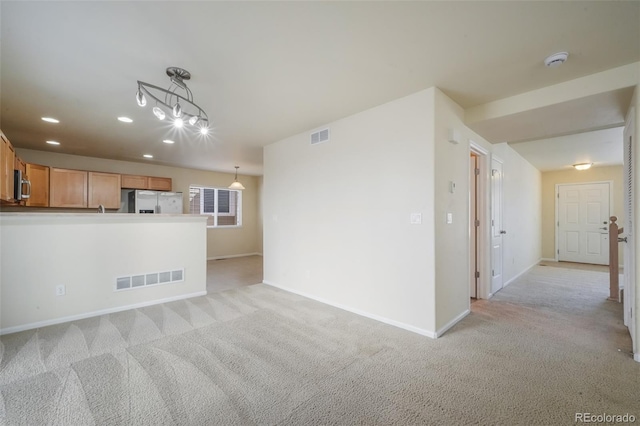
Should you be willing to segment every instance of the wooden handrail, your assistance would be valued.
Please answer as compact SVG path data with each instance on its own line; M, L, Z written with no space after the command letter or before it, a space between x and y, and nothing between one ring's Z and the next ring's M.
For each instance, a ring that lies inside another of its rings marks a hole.
M618 241L618 235L624 231L624 228L618 228L616 216L610 216L609 233L609 260L610 282L610 295L608 299L609 300L620 302L619 281L619 264Z

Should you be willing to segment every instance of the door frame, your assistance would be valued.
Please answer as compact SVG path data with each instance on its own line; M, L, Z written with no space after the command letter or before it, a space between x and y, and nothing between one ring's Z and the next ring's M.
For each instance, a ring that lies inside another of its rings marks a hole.
M491 180L493 177L493 163L494 161L501 164L500 201L499 211L501 222L501 231L505 228L504 205L505 207L504 196L504 160L495 154L491 156L491 160L489 174L489 184L492 192L489 195L489 228L488 232L489 236L489 246L490 262L489 269L491 272L488 284L488 297L492 297L496 293L504 288L505 284L504 277L504 235L501 235L501 246L500 255L502 258L500 261L501 269L500 273L501 279L501 288L492 293L494 277L493 248L493 241L494 237L492 231L495 225L491 223L493 216L493 208L494 200L493 183Z
M559 224L559 190L560 186L568 186L583 185L607 183L609 186L609 217L614 215L613 208L613 180L607 180L605 181L596 181L580 182L556 184L555 187L554 199L555 207L555 221L556 225L554 227L555 242L554 255L554 259L557 263L559 260L559 234L558 230ZM608 223L610 218L607 218Z
M471 139L469 141L469 148L470 152L477 156L478 168L480 171L478 176L476 196L477 208L477 218L480 224L477 231L476 244L477 242L477 266L479 274L477 284L476 299L485 299L489 298L490 292L490 248L491 244L490 237L490 198L489 200L490 159L489 151Z

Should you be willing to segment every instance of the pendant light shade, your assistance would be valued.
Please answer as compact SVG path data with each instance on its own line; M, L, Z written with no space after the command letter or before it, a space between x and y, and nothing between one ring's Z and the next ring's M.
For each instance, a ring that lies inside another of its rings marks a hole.
M228 187L230 189L239 190L243 190L246 188L238 181L237 176L237 174L239 166L235 166L235 170L236 169L234 182Z

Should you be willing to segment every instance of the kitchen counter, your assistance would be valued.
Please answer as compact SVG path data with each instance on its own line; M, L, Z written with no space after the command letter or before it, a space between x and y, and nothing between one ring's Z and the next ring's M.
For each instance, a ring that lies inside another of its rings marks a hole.
M0 218L0 334L8 333L77 319L206 294L206 216L188 215L97 213L16 213L2 212ZM124 286L128 278L137 285Z

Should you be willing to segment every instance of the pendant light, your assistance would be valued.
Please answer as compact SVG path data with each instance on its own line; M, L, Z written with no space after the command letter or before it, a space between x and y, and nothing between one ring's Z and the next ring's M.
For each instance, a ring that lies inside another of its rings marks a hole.
M228 187L229 189L240 190L244 190L245 188L238 180L237 175L239 166L235 166L235 170L236 169L234 182Z

